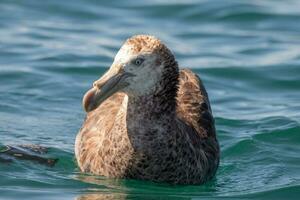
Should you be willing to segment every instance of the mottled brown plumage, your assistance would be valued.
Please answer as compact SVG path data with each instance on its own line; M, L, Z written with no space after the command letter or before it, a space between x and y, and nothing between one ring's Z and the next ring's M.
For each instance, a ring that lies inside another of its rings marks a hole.
M138 72L126 82L129 86L125 86L102 102L98 107L89 102L96 101L92 97L97 95L96 90L103 86L103 79L100 84L95 82L93 91L85 97L84 105L90 110L76 139L75 151L78 164L82 171L114 178L132 178L177 184L200 184L212 178L216 172L219 162L219 150L213 118L207 93L199 77L190 70L184 69L179 71L177 63L173 55L167 47L157 39L151 36L140 35L128 39L119 52L111 68L114 73L119 73L133 68L132 60L125 60L131 56L136 59L136 56L144 55L145 61L134 69ZM144 77L142 72L148 70L148 74ZM139 82L140 86L135 84L139 80L145 80Z

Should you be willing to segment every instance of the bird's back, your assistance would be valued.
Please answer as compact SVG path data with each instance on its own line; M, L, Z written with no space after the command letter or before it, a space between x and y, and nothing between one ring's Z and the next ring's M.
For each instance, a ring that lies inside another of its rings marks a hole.
M219 146L216 136L215 124L207 92L200 78L195 74L191 71L187 69L181 69L179 77L179 85L177 95L177 106L176 110L177 116L185 126L189 126L193 129L187 129L186 133L189 137L192 143L196 150L204 152L206 158L208 162L208 179L214 175L218 166L220 153Z
M178 118L179 118L189 125L193 127L197 132L201 138L209 138L207 137L215 138L216 136L214 122L214 118L213 118L209 100L206 90L202 82L198 76L191 71L187 69L182 69L184 70L180 70L179 81L179 86L177 94L177 108L176 110Z

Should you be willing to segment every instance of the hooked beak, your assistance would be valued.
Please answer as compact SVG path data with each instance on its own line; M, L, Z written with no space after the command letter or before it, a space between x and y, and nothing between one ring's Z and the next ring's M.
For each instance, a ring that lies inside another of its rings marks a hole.
M94 110L95 109L103 102L108 98L123 88L129 85L130 84L125 81L127 77L130 77L135 76L134 74L120 70L117 72L112 71L114 70L110 70L104 74L101 78L93 83L93 88L92 88L88 91L86 93L83 98L83 106L86 112L89 112Z

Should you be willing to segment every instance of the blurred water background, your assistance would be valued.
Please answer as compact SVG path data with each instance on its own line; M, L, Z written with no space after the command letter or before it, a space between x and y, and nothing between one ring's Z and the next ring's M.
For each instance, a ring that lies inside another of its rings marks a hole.
M300 37L300 0L255 0L251 1L225 0L188 0L184 1L168 0L123 1L73 0L69 1L53 0L0 0L0 144L38 144L50 147L50 155L60 159L56 167L51 168L24 161L7 164L0 163L0 199L10 200L21 199L188 199L299 199L300 195ZM152 34L164 41L173 51L181 67L189 67L203 79L209 93L222 151L222 158L216 178L202 186L173 186L133 180L116 180L79 173L74 161L74 140L85 115L81 106L82 96L91 85L110 65L115 54L126 38L141 33Z

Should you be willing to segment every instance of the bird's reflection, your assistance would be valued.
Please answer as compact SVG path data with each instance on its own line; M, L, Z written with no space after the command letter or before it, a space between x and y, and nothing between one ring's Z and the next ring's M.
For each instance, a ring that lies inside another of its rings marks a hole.
M117 179L109 179L104 177L85 175L79 175L75 177L75 178L80 181L94 185L98 185L97 186L96 188L89 188L88 192L79 196L74 199L79 200L100 200L104 199L108 200L113 199L127 199L126 189L126 185L123 180Z
M113 194L96 193L91 193L89 194L85 194L75 198L77 199L75 200L110 200L115 199L113 200L118 199L125 199L127 198L121 195Z
M108 199L106 200L115 199L155 199L178 199L189 200L196 196L207 196L210 192L215 192L217 182L213 181L204 185L198 186L197 185L191 186L179 186L164 184L159 184L145 181L122 179L111 179L103 177L89 175L79 174L74 178L78 180L89 184L87 191L80 195L75 198L77 200L97 200Z

